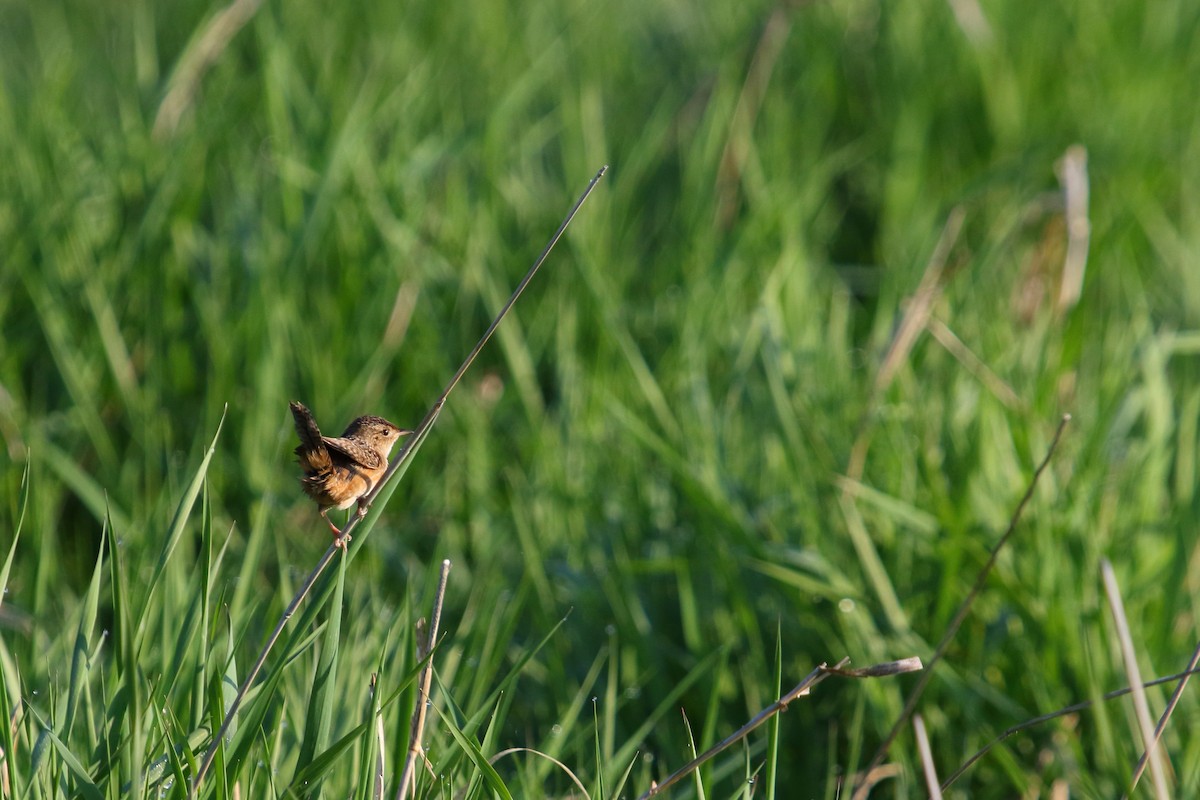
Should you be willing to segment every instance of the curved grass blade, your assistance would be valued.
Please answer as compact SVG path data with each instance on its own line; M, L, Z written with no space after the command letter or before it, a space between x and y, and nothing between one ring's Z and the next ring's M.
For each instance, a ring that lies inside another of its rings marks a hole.
M103 800L103 796L84 766L75 755L31 706L27 706L27 710L34 717L41 729L39 743L47 743L52 746L64 765L75 780L75 789L80 795L88 800Z

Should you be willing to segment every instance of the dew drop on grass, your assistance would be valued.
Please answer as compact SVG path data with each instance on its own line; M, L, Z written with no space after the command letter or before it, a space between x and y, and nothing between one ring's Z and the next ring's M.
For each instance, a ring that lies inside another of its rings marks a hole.
M556 736L561 735L562 731L561 725L556 724L552 726L551 731L552 735Z
M617 630L614 624L608 624L605 629L606 634L610 636L615 635Z
M838 603L838 609L844 613L852 613L856 608L856 604L854 600L850 598L843 598Z

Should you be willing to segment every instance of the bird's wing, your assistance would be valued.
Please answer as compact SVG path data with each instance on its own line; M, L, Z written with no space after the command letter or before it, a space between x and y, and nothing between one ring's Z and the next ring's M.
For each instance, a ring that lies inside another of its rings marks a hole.
M382 456L372 448L352 439L340 438L322 437L324 445L329 449L337 452L364 468L375 469L384 466L385 462Z

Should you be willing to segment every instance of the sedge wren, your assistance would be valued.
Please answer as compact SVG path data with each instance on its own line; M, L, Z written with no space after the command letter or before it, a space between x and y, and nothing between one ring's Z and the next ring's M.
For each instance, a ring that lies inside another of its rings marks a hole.
M329 526L335 538L335 545L345 550L349 540L327 517L329 508L347 509L356 503L358 517L366 514L364 500L386 471L391 450L399 438L411 433L378 416L361 416L352 421L340 438L323 437L312 414L303 404L293 401L290 405L300 443L295 452L304 474L301 480L303 491L318 504L320 514Z

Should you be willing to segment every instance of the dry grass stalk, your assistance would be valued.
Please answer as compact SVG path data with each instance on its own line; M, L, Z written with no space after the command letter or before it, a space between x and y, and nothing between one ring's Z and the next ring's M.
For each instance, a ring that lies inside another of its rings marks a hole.
M802 697L808 696L814 686L831 676L859 678L885 677L923 669L919 658L912 657L858 669L846 669L849 658L844 658L832 667L822 664L812 671L798 684L774 703L761 711L742 727L670 775L660 783L653 783L650 788L638 800L647 800L665 791L702 765L745 737L780 712L787 710L789 704Z
M436 644L437 637L451 562L447 559L443 561L429 628L428 638L423 642L418 639L417 661L428 658L422 671L418 689L418 701L411 722L408 752L397 791L395 800L403 800L413 778L416 762L424 758L424 750L421 744L428 710L431 700L430 696L433 668L432 652Z
M931 800L941 800L942 794L934 763L932 757L932 753L922 716L914 713L913 720L913 727L926 784Z
M1105 558L1101 563L1102 578L1120 645L1126 674L1131 688L1136 721L1149 759L1153 786L1157 800L1166 800L1171 796L1167 786L1166 769L1161 752L1155 748L1156 738L1153 731L1149 705L1140 675L1136 651L1125 614L1119 588L1110 562Z

